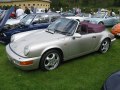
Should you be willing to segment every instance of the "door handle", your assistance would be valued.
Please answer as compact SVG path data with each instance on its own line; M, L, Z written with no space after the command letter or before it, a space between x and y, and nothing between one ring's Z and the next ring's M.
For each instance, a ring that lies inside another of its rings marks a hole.
M96 36L92 36L92 38L96 38Z

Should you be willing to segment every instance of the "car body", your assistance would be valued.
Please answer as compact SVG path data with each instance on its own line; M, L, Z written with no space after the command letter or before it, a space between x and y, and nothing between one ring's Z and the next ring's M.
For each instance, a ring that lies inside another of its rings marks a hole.
M101 12L97 13L90 18L85 19L85 21L86 21L97 24L102 24L106 26L112 26L118 23L119 21L119 17L117 16L110 16L108 12Z
M111 31L111 33L115 35L116 36L120 36L120 23L119 23L115 25L114 25Z
M84 13L80 13L80 14L75 15L77 16L70 16L65 18L67 18L77 20L80 22L84 21L86 19L91 17L91 14Z
M15 19L11 18L7 20L6 24L10 25L14 25L20 23L21 19L22 19L28 14L25 14L21 15Z
M21 69L26 70L30 70L35 69L39 67L39 65L42 70L52 70L56 68L57 68L61 61L64 61L80 56L99 50L102 53L106 53L108 50L111 42L115 40L114 35L107 31L103 25L93 24L86 22L81 23L76 20L69 19L65 18L62 18L58 19L50 25L47 29L40 32L40 30L34 31L36 30L32 31L26 32L13 35L11 39L11 43L9 43L6 47L6 51L10 61L16 66Z
M45 13L45 9L43 8L38 8L36 11L36 13Z
M65 12L62 12L61 15L62 16L64 17L75 16L75 14L73 12L69 11Z
M39 29L43 29L48 27L50 23L54 22L57 18L61 17L60 14L56 13L37 13L33 14L30 14L26 16L26 17L21 20L19 24L11 25L5 25L3 29L1 30L0 37L1 38L0 41L6 44L10 42L10 39L13 34L19 33L27 31Z

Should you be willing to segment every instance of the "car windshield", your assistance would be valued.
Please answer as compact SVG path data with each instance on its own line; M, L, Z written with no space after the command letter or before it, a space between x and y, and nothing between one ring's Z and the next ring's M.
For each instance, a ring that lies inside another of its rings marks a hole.
M48 31L53 32L62 33L60 34L68 35L72 35L74 32L78 24L78 22L70 19L69 19L62 18L58 19L50 25L49 24Z
M91 17L95 18L104 18L106 14L104 13L97 13Z
M35 16L36 15L28 15L20 21L21 24L28 25L31 23Z

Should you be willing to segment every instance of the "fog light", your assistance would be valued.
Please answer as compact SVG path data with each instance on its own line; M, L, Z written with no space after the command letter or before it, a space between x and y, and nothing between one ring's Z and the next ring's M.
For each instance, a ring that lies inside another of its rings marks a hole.
M24 61L20 62L20 65L29 65L33 64L33 61Z

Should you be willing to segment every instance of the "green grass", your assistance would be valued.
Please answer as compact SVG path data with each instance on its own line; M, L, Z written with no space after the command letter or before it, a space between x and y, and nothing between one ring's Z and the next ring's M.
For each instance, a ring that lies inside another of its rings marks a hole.
M44 72L38 69L39 70L27 71L23 71L15 67L9 61L6 55L5 48L5 46L4 45L0 45L0 90L100 90L104 82L108 76L117 71L120 70L120 53L119 55L120 47L120 41L118 38L112 45L110 49L107 53L103 54L101 54L97 52L81 57L68 61L64 63L58 68L55 70L47 72Z

